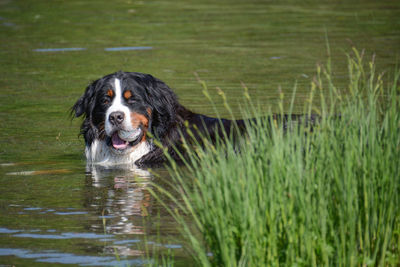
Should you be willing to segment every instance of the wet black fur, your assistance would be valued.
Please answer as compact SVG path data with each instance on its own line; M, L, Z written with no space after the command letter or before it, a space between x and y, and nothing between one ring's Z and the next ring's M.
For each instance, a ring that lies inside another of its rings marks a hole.
M104 102L107 92L115 78L120 79L122 91L127 88L133 90L134 100L134 106L136 111L147 116L149 120L149 133L160 141L164 147L167 147L170 153L175 159L180 160L173 146L181 150L181 138L188 138L187 128L194 130L196 139L200 136L199 132L208 135L213 141L219 136L223 137L224 133L229 136L234 124L238 125L238 129L244 129L244 123L242 120L234 121L213 118L192 112L181 105L173 91L162 81L148 74L132 72L117 72L106 76L91 83L86 89L84 93L75 104L72 109L76 117L84 115L84 120L81 126L81 133L84 137L87 146L90 146L95 139L105 140L104 123L107 106ZM166 160L162 150L154 145L152 150L134 163L139 166L158 164ZM189 127L185 126L185 121L187 122ZM146 111L150 109L150 114Z

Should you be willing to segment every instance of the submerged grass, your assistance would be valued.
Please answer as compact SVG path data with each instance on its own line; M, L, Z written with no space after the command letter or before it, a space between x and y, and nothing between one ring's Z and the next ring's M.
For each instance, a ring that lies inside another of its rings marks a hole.
M206 142L204 149L190 150L185 169L172 164L170 170L174 180L172 185L176 192L170 192L158 187L159 192L170 197L175 203L174 208L167 207L179 224L189 244L190 253L199 266L397 266L400 262L400 93L397 74L390 86L385 86L381 76L376 76L373 61L365 67L361 55L354 49L354 56L348 56L349 76L349 85L344 95L333 84L329 68L320 67L312 85L309 101L304 113L318 113L321 117L319 124L308 135L308 126L301 123L288 132L284 132L278 121L271 128L262 115L251 126L247 137L242 140L239 154L237 146L231 143L219 142L215 145ZM254 108L248 108L244 115L259 115ZM316 97L319 101L318 107L312 105Z

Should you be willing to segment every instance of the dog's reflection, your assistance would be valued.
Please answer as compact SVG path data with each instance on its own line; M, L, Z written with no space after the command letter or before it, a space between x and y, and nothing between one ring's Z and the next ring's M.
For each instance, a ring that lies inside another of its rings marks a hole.
M110 234L144 234L145 230L145 217L151 215L153 198L148 190L149 185L153 177L149 171L121 166L119 169L114 167L111 169L101 166L93 165L87 167L85 202L85 206L90 210L98 215L101 220L96 220L90 227L94 230L98 231L102 230Z

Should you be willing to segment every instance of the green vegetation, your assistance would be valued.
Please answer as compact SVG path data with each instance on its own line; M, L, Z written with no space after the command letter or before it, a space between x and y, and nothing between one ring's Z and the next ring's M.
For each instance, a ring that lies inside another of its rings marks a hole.
M199 266L397 266L400 260L400 94L397 73L390 85L385 85L381 75L376 75L374 62L365 65L360 54L354 49L354 56L348 56L349 76L348 88L341 92L333 83L329 65L319 68L311 87L311 92L304 112L320 114L322 119L311 134L307 125L300 124L286 134L278 121L270 127L262 117L253 124L247 136L240 145L240 150L230 142L218 142L215 146L207 142L204 149L191 150L185 168L178 167L172 162L170 169L173 179L173 192L158 187L158 195L166 195L173 199L175 206L165 206L181 226L191 254ZM245 114L257 115L256 108L247 108Z

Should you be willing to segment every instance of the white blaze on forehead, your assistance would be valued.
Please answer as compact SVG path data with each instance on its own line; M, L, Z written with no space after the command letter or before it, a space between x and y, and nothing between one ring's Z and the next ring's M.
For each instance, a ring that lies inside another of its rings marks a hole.
M118 99L119 99L120 102L120 98L122 94L121 91L121 86L120 81L119 79L115 79L114 84L114 85L116 92L116 97L114 101Z
M114 83L115 93L115 98L114 98L112 106L117 105L121 105L121 99L122 95L121 84L119 79L115 79Z
M115 96L111 105L108 109L106 113L105 122L105 130L108 135L111 135L114 129L113 130L113 126L110 122L109 119L109 115L114 112L120 112L124 113L125 117L124 122L123 120L122 128L127 131L131 131L133 130L132 126L130 122L131 121L129 108L127 106L123 105L122 98L123 98L122 93L121 82L117 77L114 81L114 84Z

